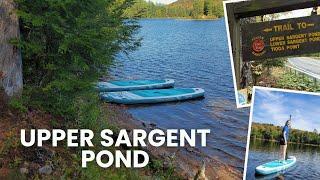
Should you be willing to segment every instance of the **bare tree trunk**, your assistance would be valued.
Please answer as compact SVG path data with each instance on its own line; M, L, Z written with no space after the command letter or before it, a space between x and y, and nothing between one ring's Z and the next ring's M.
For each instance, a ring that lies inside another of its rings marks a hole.
M21 94L23 86L22 71L22 62L20 50L16 47L10 44L9 41L12 39L19 38L20 33L19 28L19 23L18 18L14 11L15 7L13 0L0 0L0 90L4 91L5 96L9 97L22 95Z

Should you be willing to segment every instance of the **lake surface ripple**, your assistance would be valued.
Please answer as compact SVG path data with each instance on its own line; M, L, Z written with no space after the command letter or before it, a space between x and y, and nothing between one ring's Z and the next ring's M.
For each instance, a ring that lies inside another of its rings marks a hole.
M118 80L123 79L154 79L171 78L176 80L176 87L199 87L205 89L205 98L201 99L183 102L158 104L157 105L129 106L129 112L137 119L150 123L154 123L161 128L196 129L207 128L211 129L211 133L207 141L208 146L200 150L210 156L219 159L226 164L234 167L238 169L243 170L249 114L248 109L236 110L231 68L228 51L227 38L224 21L221 19L213 21L202 21L166 19L155 19L153 20L140 20L139 22L142 27L138 35L143 38L142 45L138 50L127 55L121 54L117 56L117 61L110 67L111 77Z

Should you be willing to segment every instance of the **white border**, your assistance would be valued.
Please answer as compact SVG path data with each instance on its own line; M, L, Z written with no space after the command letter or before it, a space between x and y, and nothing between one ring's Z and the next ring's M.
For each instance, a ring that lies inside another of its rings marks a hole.
M238 92L236 79L234 65L233 55L231 43L231 39L229 29L228 18L227 13L226 4L231 3L247 1L249 0L225 0L227 1L223 1L224 15L225 19L225 23L227 35L228 43L229 53L231 64L232 73L233 77L234 91L236 100L236 104L237 108L251 107L249 106L252 104L241 105L239 102Z
M231 39L229 29L228 17L227 13L226 4L230 3L243 2L248 1L252 1L250 0L224 0L223 3L224 13L226 30L227 34L228 43L229 53L231 64L232 73L233 77L235 96L236 100L236 104L237 108L241 108L250 107L253 102L254 99L253 98L251 99L251 103L249 104L241 105L239 102L238 90L237 85L235 71L234 66L233 51L232 53ZM288 92L296 92L294 91L288 90ZM269 88L272 89L278 89L276 88ZM252 97L254 96L253 92L252 94ZM300 92L302 91L297 91Z
M255 94L256 86L254 86L253 89L252 97L251 102L252 106L251 104L250 112L248 128L247 139L246 151L245 156L244 169L243 176L243 180L246 180L247 167L248 159L250 144L250 140L251 130L252 122L253 110L255 99Z
M276 88L270 88L266 87L254 86L253 89L252 98L251 105L252 103L250 110L250 115L248 128L247 141L246 151L245 156L245 160L243 176L243 180L246 180L247 167L250 144L250 141L251 129L253 117L253 113L255 101L255 94L257 89L264 90L280 92L284 92L300 94L309 95L313 95L320 96L320 93L311 92L307 92L295 90L282 89Z

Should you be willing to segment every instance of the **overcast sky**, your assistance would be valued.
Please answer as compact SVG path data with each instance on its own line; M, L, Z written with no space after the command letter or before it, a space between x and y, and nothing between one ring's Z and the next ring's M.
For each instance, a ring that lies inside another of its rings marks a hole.
M288 13L283 13L283 15L280 15L280 19L293 18L308 16L312 15L311 14L312 8L309 8L305 9L295 10Z
M260 89L256 89L254 106L253 109L253 122L266 123L272 124L280 126L284 126L285 122L289 119L290 113L292 116L292 127L295 129L299 129L303 130L312 131L316 128L320 133L320 96L303 94L297 93L282 92L270 90Z

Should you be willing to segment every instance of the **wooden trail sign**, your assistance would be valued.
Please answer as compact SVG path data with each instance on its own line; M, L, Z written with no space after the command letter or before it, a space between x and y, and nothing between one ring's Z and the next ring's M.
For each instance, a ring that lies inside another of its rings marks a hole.
M243 26L241 29L242 33L242 51L243 61L252 61L263 60L273 58L304 54L320 52L320 16L310 16L308 17L296 18L266 22L248 24Z

